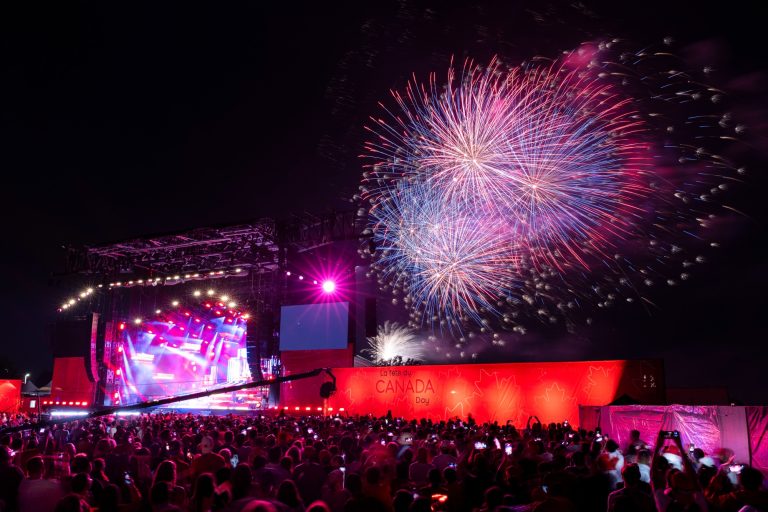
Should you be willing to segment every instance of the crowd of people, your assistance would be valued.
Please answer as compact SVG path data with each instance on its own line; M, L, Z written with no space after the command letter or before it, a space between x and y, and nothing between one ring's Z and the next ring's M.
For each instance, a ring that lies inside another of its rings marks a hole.
M0 434L0 512L223 511L307 512L504 511L666 512L687 511L768 511L768 492L763 488L763 474L722 454L705 454L699 448L685 447L678 433L662 431L653 444L645 443L634 430L626 447L599 432L574 428L567 423L543 425L533 420L522 430L510 424L476 424L471 418L437 422L387 417L206 416L160 412L133 416L91 418L44 426L28 424L26 429Z

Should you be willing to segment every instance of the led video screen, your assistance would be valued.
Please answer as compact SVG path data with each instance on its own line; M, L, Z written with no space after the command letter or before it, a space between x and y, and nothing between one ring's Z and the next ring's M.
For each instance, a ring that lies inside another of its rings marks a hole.
M316 304L287 306L281 307L280 336L280 350L306 350L329 349L343 349L347 347L348 338L349 302L331 302Z
M120 344L121 363L115 373L118 384L113 403L130 404L165 397L183 395L241 383L251 379L246 347L246 315L222 302L205 302L188 306L177 305L166 311L158 310L153 317L120 324ZM245 408L261 401L261 392L251 390L221 395L216 395L191 402L175 403L173 408Z

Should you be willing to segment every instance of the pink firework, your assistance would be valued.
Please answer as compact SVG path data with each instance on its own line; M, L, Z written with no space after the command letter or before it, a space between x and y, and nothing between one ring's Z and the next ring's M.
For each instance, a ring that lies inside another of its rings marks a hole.
M439 87L433 74L428 86L410 81L404 94L393 92L399 111L390 113L390 120L374 119L376 139L368 144L369 156L375 159L364 179L366 198L372 202L371 225L375 242L384 249L385 256L378 263L383 273L395 275L417 308L425 312L440 310L452 315L477 316L478 304L491 311L494 299L515 296L516 284L522 280L520 261L529 261L534 269L555 268L567 284L567 274L574 269L587 270L608 259L617 246L637 235L651 191L647 183L651 156L644 138L645 125L632 109L632 102L590 69L569 68L562 64L505 68L495 59L486 69L467 62L460 77L449 69L447 85ZM439 272L423 258L442 247L451 247L451 273ZM440 231L413 228L414 224L428 226L437 209L441 215ZM421 220L414 212L425 212ZM421 239L413 233L426 233Z

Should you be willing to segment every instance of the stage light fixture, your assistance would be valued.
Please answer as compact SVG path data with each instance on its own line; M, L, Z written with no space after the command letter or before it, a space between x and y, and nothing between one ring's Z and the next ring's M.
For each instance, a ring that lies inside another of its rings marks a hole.
M94 291L93 288L89 288L85 291L88 293L92 293Z
M291 276L291 272L290 271L286 271L286 276Z
M236 268L235 271L237 273L241 272L243 270L239 268Z
M70 299L69 302L70 305L73 305L77 302L73 299Z
M201 291L197 290L196 289L193 293L194 296L196 297L200 297L201 295Z
M325 280L322 284L322 288L324 292L329 294L334 292L336 288L336 284L334 281L330 280Z
M160 314L162 311L159 309L155 310L156 315L157 314Z
M207 292L208 297L209 296L213 296L215 294L215 290L211 289L210 288Z
M304 278L304 277L300 275L298 278L299 280L303 280Z
M172 302L172 304L174 307L179 305L179 301L176 300Z
M236 303L234 302L229 302L228 305L229 308L233 308L236 307Z
M226 295L222 295L221 297L221 301L223 302L227 302L229 299L230 298Z
M142 320L141 318L135 318L134 320L134 324L138 325L141 324Z
M180 279L180 276L178 275L176 275L172 277L174 278L172 279L176 280Z

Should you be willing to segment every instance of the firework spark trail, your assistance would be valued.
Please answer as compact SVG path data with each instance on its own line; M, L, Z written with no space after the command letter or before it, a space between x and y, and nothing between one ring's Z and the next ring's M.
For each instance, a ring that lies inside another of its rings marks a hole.
M404 95L393 92L400 113L389 112L391 120L375 119L377 140L368 144L369 153L377 160L365 181L365 194L371 201L372 232L384 255L378 262L388 280L401 283L409 299L428 317L470 316L478 322L481 312L496 312L495 301L514 294L516 283L522 280L519 256L524 255L536 269L552 267L562 271L570 267L590 268L596 257L608 258L614 244L637 233L633 220L642 214L642 202L651 194L645 179L651 161L642 137L645 127L630 108L630 101L595 76L555 64L549 67L514 68L507 72L494 60L485 70L468 63L459 81L451 69L447 86L442 91L433 75L428 87L410 81Z
M376 336L367 338L370 349L363 349L363 353L369 353L375 362L390 361L399 355L404 360L421 360L424 355L422 348L413 329L401 325L395 322L386 322L378 327Z
M375 215L379 221L375 228L379 234L377 242L382 248L382 262L386 279L393 281L404 275L408 275L408 296L425 305L425 313L431 317L456 306L471 315L480 309L493 309L495 298L508 292L496 270L500 265L507 266L516 261L514 240L510 240L503 224L492 225L488 219L481 218L469 208L456 208L444 202L440 196L431 195L434 189L421 186L410 185L401 187L378 206ZM484 222L482 229L477 222Z

